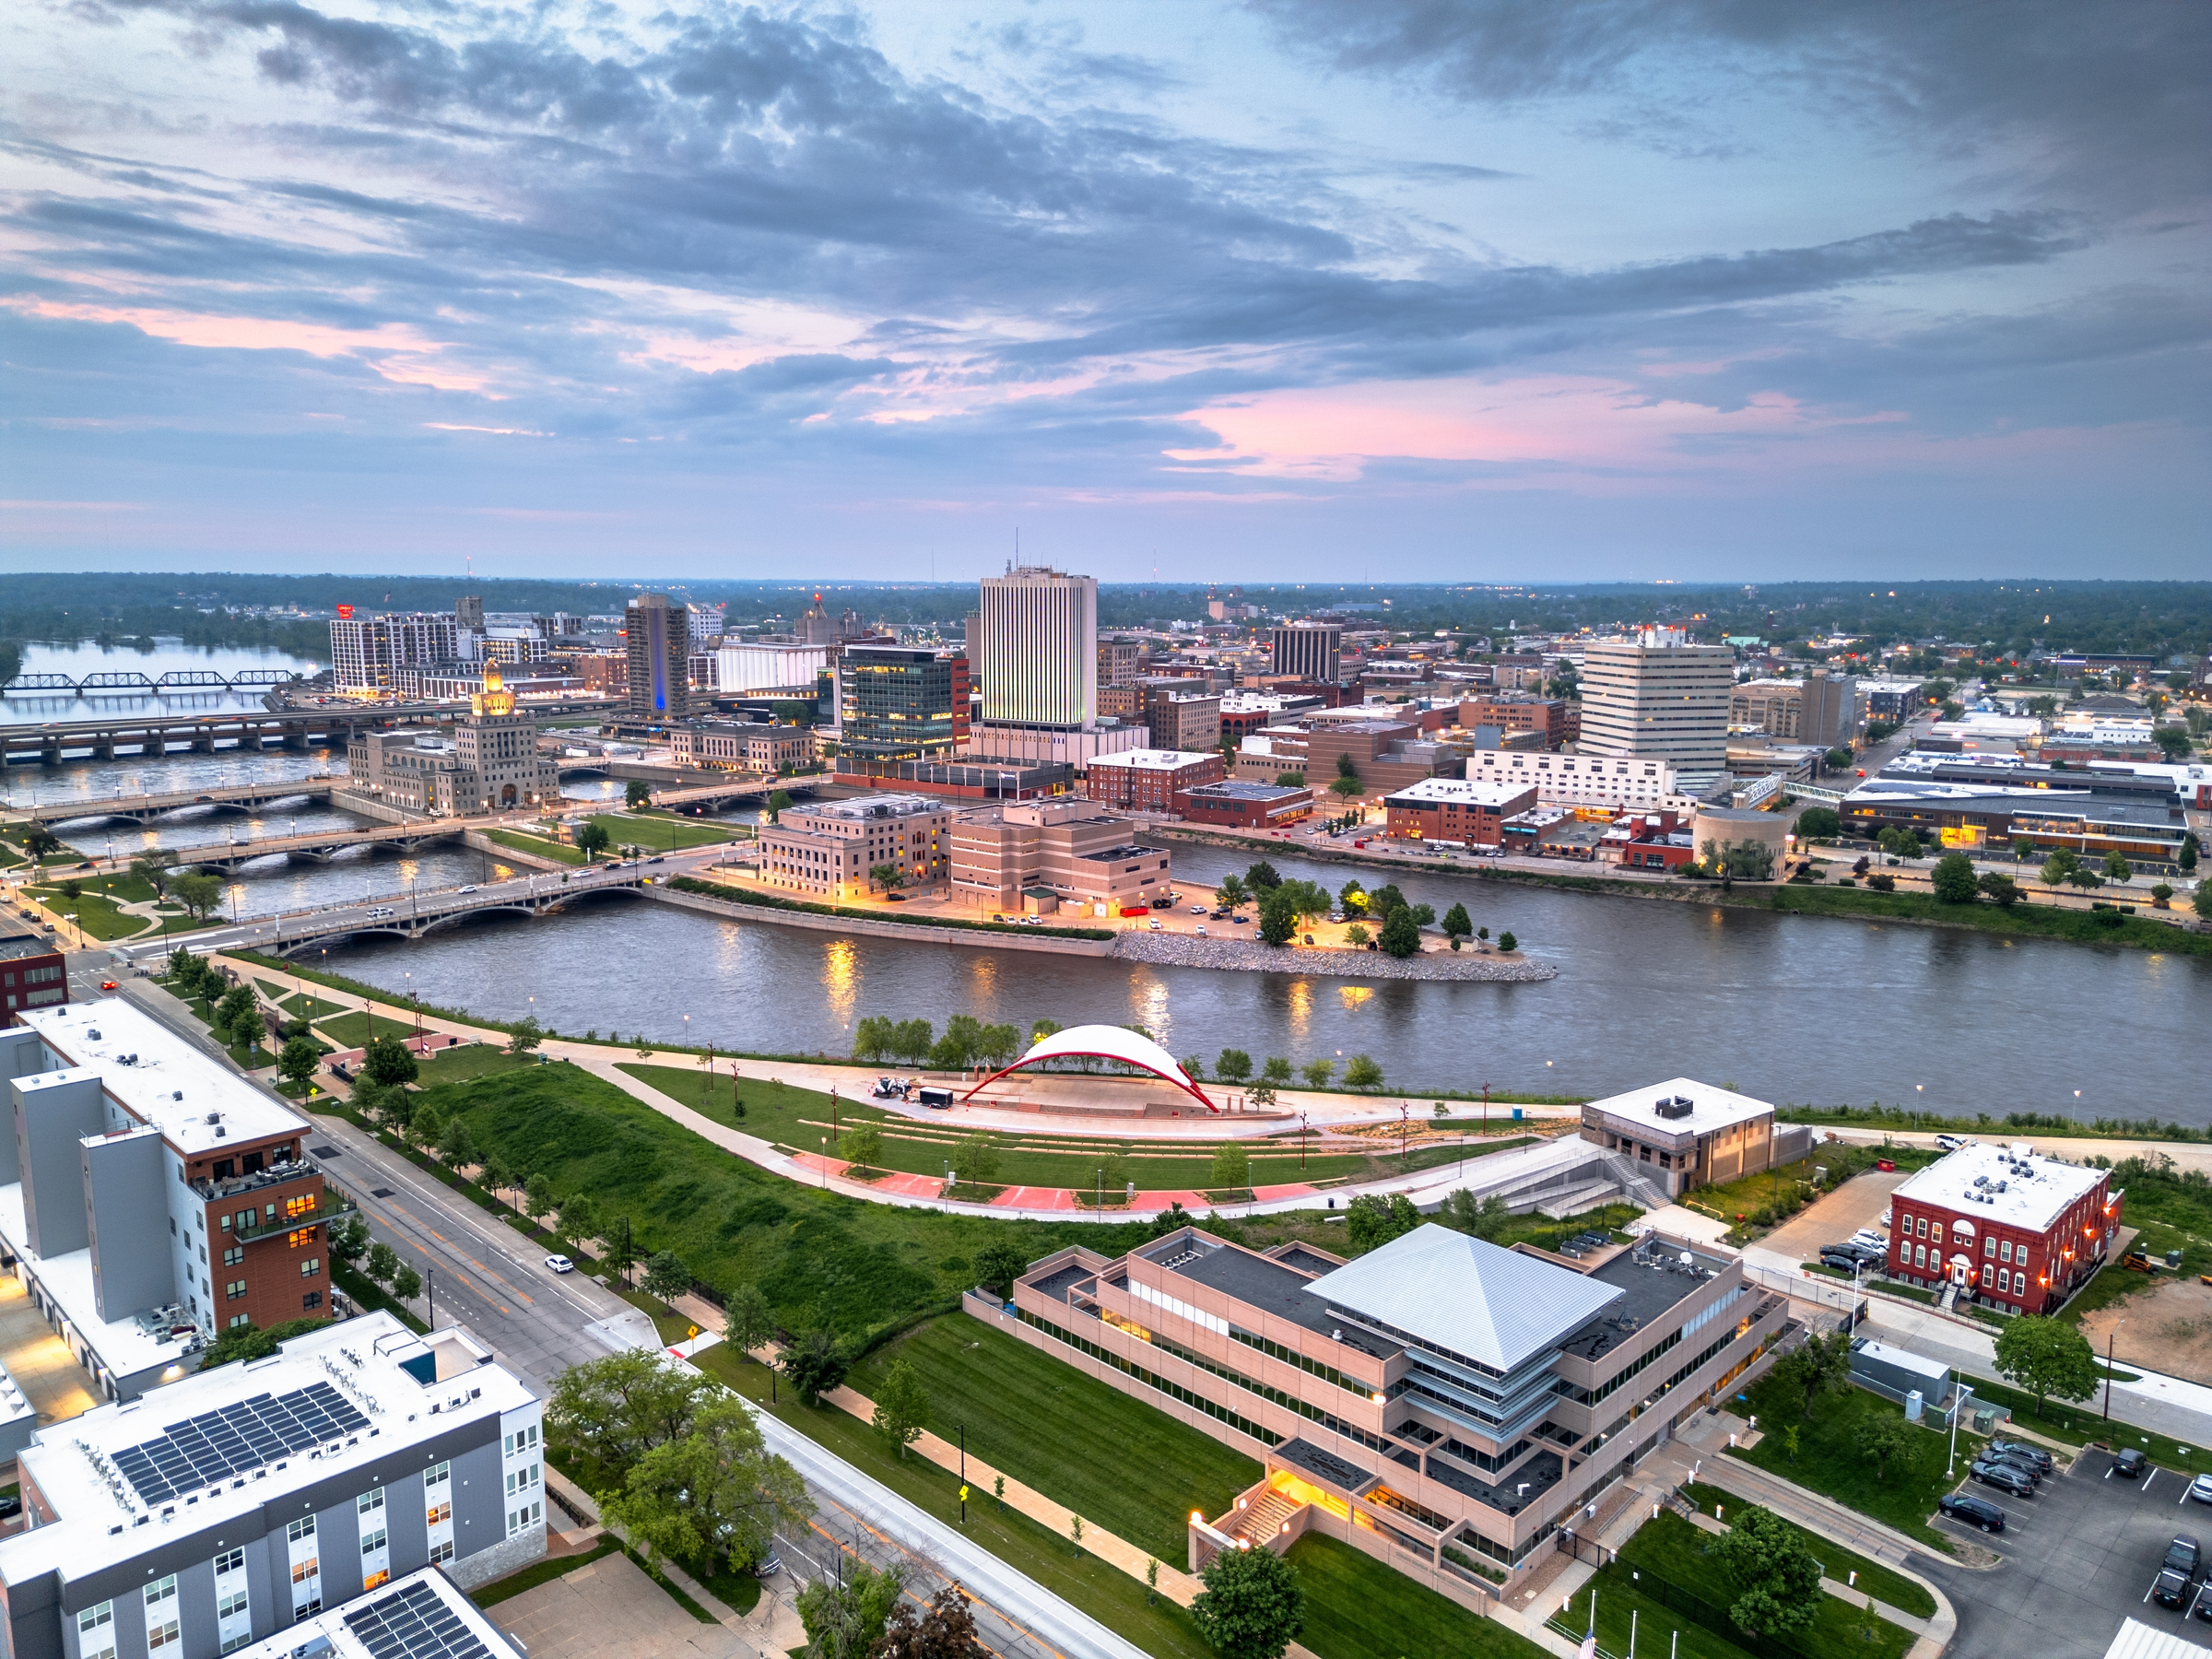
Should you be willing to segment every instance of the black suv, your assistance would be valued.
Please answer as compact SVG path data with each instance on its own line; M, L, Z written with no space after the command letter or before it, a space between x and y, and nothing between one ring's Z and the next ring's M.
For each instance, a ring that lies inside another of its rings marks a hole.
M2146 1455L2140 1449L2131 1447L2123 1450L2117 1454L2112 1472L2124 1478L2136 1478L2141 1477L2150 1465Z
M2161 1571L2154 1583L2152 1596L2160 1606L2170 1608L2182 1607L2187 1599L2192 1587L2190 1580L2183 1573L2173 1571Z
M2011 1461L2028 1463L2041 1476L2048 1477L2054 1469L2054 1460L2049 1452L2036 1445L1999 1438L1989 1441L1985 1448L1985 1455L2001 1455Z
M1973 1478L1983 1484L1999 1488L2019 1498L2033 1499L2036 1489L2036 1480L2025 1470L2006 1463L1978 1460L1971 1466L1971 1473Z
M1981 1460L1992 1463L2001 1463L2018 1469L2039 1482L2051 1473L2048 1459L2040 1465L2025 1452L2008 1445L1992 1443L1984 1448L1981 1454Z
M1939 1500L1938 1508L1941 1512L1958 1521L1977 1526L1985 1533L2002 1533L2006 1525L2006 1514L1999 1507L1980 1497L1962 1493L1946 1494Z
M2181 1572L2184 1577L2194 1580L2202 1564L2202 1556L2198 1539L2193 1535L2177 1535L2170 1545L2162 1563L2163 1570Z

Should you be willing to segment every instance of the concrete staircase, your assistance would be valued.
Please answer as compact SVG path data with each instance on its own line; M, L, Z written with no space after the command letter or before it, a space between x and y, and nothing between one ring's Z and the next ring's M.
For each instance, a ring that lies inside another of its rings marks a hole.
M1256 1547L1268 1547L1300 1505L1272 1488L1267 1488L1249 1506L1234 1512L1231 1524L1221 1528L1231 1536L1245 1538Z

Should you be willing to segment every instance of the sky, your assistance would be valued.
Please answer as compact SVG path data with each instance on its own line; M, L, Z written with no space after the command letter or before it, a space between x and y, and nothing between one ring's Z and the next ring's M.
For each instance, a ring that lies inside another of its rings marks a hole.
M575 0L16 0L0 33L0 569L353 570L590 577L976 577L1018 557L1121 580L1552 581L2208 574L2212 8L2194 0L1881 0L1793 6L1764 0L948 0L861 7Z

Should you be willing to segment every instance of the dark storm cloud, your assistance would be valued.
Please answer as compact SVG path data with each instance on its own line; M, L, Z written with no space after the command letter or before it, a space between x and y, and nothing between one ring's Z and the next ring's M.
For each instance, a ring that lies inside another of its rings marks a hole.
M1717 154L1756 141L1752 133L1724 140L1732 101L1771 97L1863 124L1912 147L1948 149L2129 206L2204 194L2212 176L2205 88L2212 75L2212 7L2167 0L2113 0L2096 6L2016 0L1865 0L1851 5L1777 5L1769 0L1245 0L1291 46L1339 70L1417 82L1448 97L1507 105L1604 95L1629 104L1600 118L1602 129L1682 154L1710 145Z

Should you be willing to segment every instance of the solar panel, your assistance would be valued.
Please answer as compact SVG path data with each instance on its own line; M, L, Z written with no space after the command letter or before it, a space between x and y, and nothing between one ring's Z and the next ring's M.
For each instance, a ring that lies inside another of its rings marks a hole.
M489 1659L489 1650L473 1630L423 1581L416 1581L346 1617L344 1623L377 1659Z
M265 1393L167 1426L159 1437L115 1452L112 1460L143 1501L152 1505L265 1465L282 1457L340 1439L367 1426L367 1418L328 1382L320 1382L278 1396Z

